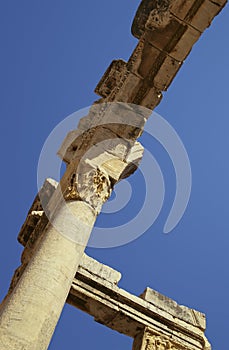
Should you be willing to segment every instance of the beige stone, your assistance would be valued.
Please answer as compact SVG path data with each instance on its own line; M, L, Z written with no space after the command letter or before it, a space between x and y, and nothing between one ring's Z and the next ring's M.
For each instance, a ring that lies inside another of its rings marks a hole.
M114 270L112 270L112 279L103 277L106 270L110 271L108 267L98 262L94 263L94 259L90 264L91 257L85 257L87 261L83 260L83 264L79 269L73 281L67 302L93 316L97 322L101 323L110 328L126 335L134 338L133 350L155 350L154 347L144 348L149 339L152 344L155 339L165 342L166 346L165 350L170 349L187 350L210 350L210 346L204 334L205 328L205 315L200 313L185 306L181 306L172 300L151 289L147 288L140 298L118 287Z
M189 24L198 30L202 32L209 26L214 18L219 12L226 3L226 0L218 1L211 1L207 0L199 2L197 7L194 1L186 0L181 1L172 1L170 10L172 14Z
M164 51L160 50L152 45L147 41L143 37L139 42L136 48L128 61L127 68L131 71L137 75L140 75L143 79L147 79L148 86L154 86L159 91L163 91L167 90L173 79L182 65L182 61L178 61L170 56Z
M134 19L132 27L132 34L139 39L144 34L146 30L153 30L157 29L160 31L171 25L171 22L177 18L180 21L190 25L199 31L202 32L210 25L212 20L216 16L226 3L226 0L220 0L216 1L204 0L196 2L195 0L174 0L161 2L159 7L157 2L152 0L143 0L140 5Z
M103 97L93 105L88 115L81 119L78 130L69 133L58 153L67 164L67 169L59 185L48 182L42 191L42 201L36 198L19 235L19 240L25 247L22 257L22 266L16 270L9 292L1 306L0 315L0 350L12 349L17 350L43 350L47 348L67 297L69 303L92 315L96 320L115 330L135 338L133 350L210 350L210 345L204 336L205 320L202 314L179 305L154 291L147 289L142 298L134 296L118 287L119 274L85 257L79 269L79 265L92 228L103 203L108 199L114 184L122 178L131 174L136 168L142 156L142 148L136 141L143 131L145 122L149 116L150 112L135 114L133 106L125 106L120 115L120 107L117 112L109 103L113 101L131 103L151 109L155 108L162 98L161 90L166 90L195 42L214 17L225 4L225 0L208 1L178 0L166 1L142 0L133 23L132 33L141 41L127 63L119 59L112 63L98 84L96 92ZM82 157L95 146L96 151L90 159ZM106 148L98 145L103 141L107 141ZM115 114L121 119L111 121ZM121 144L114 144L115 139L119 140ZM82 165L80 173L78 165Z
M28 350L39 350L47 348L69 291L76 269L77 269L83 253L85 245L89 237L91 229L95 220L95 214L89 206L83 202L76 201L67 203L65 207L60 209L57 220L67 224L67 226L62 226L62 230L74 230L73 235L84 235L81 239L81 245L71 241L55 230L50 224L41 243L23 273L19 281L10 296L1 307L0 320L0 350L10 349L19 350L25 349ZM70 209L73 215L77 218L76 222L66 222L66 209ZM78 222L80 222L80 232L77 227Z
M206 329L206 321L205 316L204 314L200 312L178 304L178 303L171 299L165 296L150 288L146 288L146 290L140 296L141 298L154 305L156 305L163 310L164 310L175 317L178 317L184 321L191 324L194 324L200 328L204 330Z
M70 304L90 314L99 322L117 331L134 338L134 350L145 350L144 346L149 342L153 343L155 339L161 339L165 342L166 346L171 343L171 346L178 346L177 349L187 349L191 350L204 349L211 349L204 334L205 328L205 315L197 311L181 305L176 302L152 289L148 288L138 297L118 287L118 283L122 275L113 269L100 263L84 254L81 259L80 265L73 281L71 289L67 299ZM16 272L12 282L12 288L19 288L21 279L24 280L25 268L34 257L29 251L34 249L40 241L39 230L42 237L44 234L39 222L33 222L33 232L26 231L26 223L19 235L21 243L25 245L25 249L23 255L26 255L26 259L23 259L23 264ZM57 183L49 179L44 185L41 190L47 200L51 192L57 188ZM29 212L34 208L34 203L40 208L39 198L36 198L31 208ZM10 292L4 304L8 304L10 296ZM60 221L66 221L66 217L63 219L60 215ZM46 215L40 213L42 219ZM162 344L158 341L158 346ZM38 233L35 236L34 231ZM141 328L142 332L138 333Z
M180 23L180 22L174 19L169 27L162 30L154 31L147 31L144 35L145 40L147 41L156 48L163 51L167 53L173 58L178 61L183 61L187 57L191 50L193 46L199 38L202 33L192 27L191 27L184 23Z
M114 60L108 68L104 75L95 89L95 93L103 97L108 97L111 93L111 91L120 85L120 81L125 73L126 69L126 62L122 60Z

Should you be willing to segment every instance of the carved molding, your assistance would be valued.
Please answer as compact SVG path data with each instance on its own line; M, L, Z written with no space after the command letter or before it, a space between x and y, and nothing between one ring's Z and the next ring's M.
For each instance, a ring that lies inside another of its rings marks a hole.
M181 348L176 347L168 340L163 336L160 336L152 335L148 333L147 336L145 349L143 350L180 350Z
M83 161L79 164L79 169L72 173L69 179L69 184L66 191L64 193L64 200L81 200L87 203L99 213L103 204L110 197L112 189L112 185L107 173L98 167L94 167L87 163Z
M193 346L189 348L179 343L174 339L172 339L164 335L157 333L151 329L150 330L147 326L142 332L137 335L134 341L133 348L133 350L194 350ZM195 348L198 349L200 348Z

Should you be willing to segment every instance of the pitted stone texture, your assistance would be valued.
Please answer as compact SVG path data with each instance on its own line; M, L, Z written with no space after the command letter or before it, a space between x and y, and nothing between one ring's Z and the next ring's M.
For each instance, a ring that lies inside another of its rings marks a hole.
M148 78L147 79L149 86L155 86L159 91L163 90L163 91L167 90L173 79L176 74L182 65L182 61L178 61L170 56L165 52L160 50L153 46L142 37L137 46L133 52L128 62L127 67L129 70L138 75L144 79Z
M121 60L113 61L98 84L95 90L99 95L103 97L102 101L119 101L133 103L153 109L157 106L162 97L161 91L166 91L168 87L178 72L183 62L202 33L210 24L214 17L218 14L225 4L226 0L211 1L205 0L143 0L139 7L132 25L132 34L140 40L136 48L127 63Z
M175 301L169 298L150 288L146 288L146 290L139 296L143 299L148 302L169 313L175 317L177 317L191 324L193 324L200 328L204 330L206 329L206 322L205 315L202 313L198 311L189 308L185 306L180 305Z
M95 125L94 130L82 130L85 121L90 125L92 112L89 117L83 120L79 127L78 134L71 133L73 145L77 136L81 138L79 143L70 148L63 147L60 153L69 165L60 186L65 194L69 194L70 202L64 204L73 209L80 224L77 228L79 237L83 237L83 243L76 247L70 240L66 239L50 225L42 241L23 273L23 268L17 271L16 278L21 274L21 279L11 296L13 302L4 304L4 311L1 315L1 346L5 349L46 349L62 309L75 272L78 267L91 229L94 223L96 212L91 205L97 208L102 200L108 198L112 185L108 170L92 167L88 173L90 179L81 174L84 181L91 185L92 194L88 197L88 188L83 187L84 196L78 197L75 187L76 168L83 154L93 145L93 137L98 143L98 135L102 130ZM225 4L225 0L210 1L206 0L143 0L136 15L132 29L133 34L144 42L140 52L134 52L135 59L127 63L119 60L113 63L103 77L96 90L103 98L97 103L116 101L134 103L151 109L155 108L162 98L161 90L166 90L177 72L181 63L188 54L202 32ZM143 350L184 350L211 349L203 333L204 322L201 315L194 311L189 312L183 307L165 299L162 304L158 295L147 301L135 296L117 287L116 283L108 281L108 277L100 278L96 272L82 269L77 278L74 279L68 299L70 303L93 315L97 321L132 337L136 337L142 329L149 329L150 334ZM40 207L34 206L29 215L19 239L30 253L24 255L24 265L28 261L34 245L40 239L40 229L44 234L46 227L46 217ZM141 134L144 123L133 128L132 126L124 127L109 125L104 127L117 136L129 139L131 146L127 153L136 146L135 141ZM66 226L66 208L62 205L56 219L66 231L75 231L75 222L70 220L70 227ZM59 192L54 191L52 204L54 209L59 202ZM93 117L100 121L106 118L103 109ZM147 51L153 53L152 63L148 61ZM121 156L120 161L126 162L128 158ZM32 320L32 326L28 328L28 320ZM140 152L132 151L133 157ZM145 292L145 298L152 293ZM111 163L115 160L112 153ZM81 236L87 232L87 237ZM21 296L26 300L24 304Z
M211 23L213 19L219 12L226 3L226 0L213 1L207 0L164 0L160 1L156 0L142 0L142 1L138 9L132 25L132 33L135 37L140 38L144 34L146 30L162 29L169 25L170 23L175 17L181 21L183 21L202 33Z
M122 60L114 60L108 68L103 77L100 81L95 90L95 93L105 98L110 95L111 91L118 86L119 86L122 79L125 73L126 69L126 62Z
M135 338L134 345L134 350L211 350L210 345L205 336L203 327L204 321L204 315L186 307L180 306L174 301L164 296L159 300L154 299L154 303L142 299L118 287L116 280L120 277L112 270L112 278L105 276L103 270L108 268L106 266L87 257L89 263L83 265L78 271L73 281L67 302L93 316L96 321L112 329L131 337ZM192 313L203 320L197 323L195 317L186 316ZM151 344L149 348L144 348L144 344ZM159 293L155 292L156 296Z
M35 198L31 207L28 213L25 221L21 228L19 233L18 236L18 241L24 246L25 246L27 242L29 237L43 214L43 207L47 205L52 195L56 189L58 184L55 180L49 178L47 179L46 179L42 187L39 192ZM40 197L42 197L42 203L41 205Z
M137 168L142 158L144 150L143 146L139 142L135 142L126 155L124 160L119 157L109 150L109 147L106 148L106 142L102 142L96 146L93 146L85 155L81 160L78 167L77 171L80 175L85 172L85 166L88 167L98 168L111 179L112 184L116 183L122 179L132 174ZM83 182L78 178L77 183L79 184ZM119 145L117 145L117 148L120 148Z
M92 106L87 116L82 118L81 119L78 125L78 129L69 132L57 154L67 163L69 163L74 159L78 158L79 159L92 147L104 141L106 142L106 150L110 153L124 160L126 156L130 151L131 147L135 144L136 139L141 135L146 121L151 114L151 110L134 105L117 102L115 103L104 103Z
M159 333L157 334L152 331L148 328L145 328L135 339L133 345L133 350L187 350L187 348L185 348L180 344L174 343L171 339L164 336L161 336Z
M153 334L159 333L160 336L167 337L172 341L172 345L177 344L182 344L182 346L169 349L182 350L210 350L210 346L204 335L205 321L205 316L199 312L177 304L176 302L168 298L149 288L139 297L133 295L118 287L118 283L121 277L120 273L109 267L102 264L84 254L71 288L68 298L68 302L72 305L79 308L93 316L99 322L109 327L127 335L135 338L134 345L141 329L149 328ZM32 256L32 251L37 239L39 242L39 232L40 222L35 225L32 235L21 236L21 242L27 244L23 254L23 264L16 272L11 285L14 289L24 272L25 268ZM49 180L54 190L58 184ZM40 207L39 201L35 204ZM157 345L163 346L158 341ZM44 214L40 217L43 218Z
M98 282L102 283L105 281L109 282L109 283L117 285L121 278L121 273L117 271L112 268L101 263L85 254L84 254L80 264L80 266L77 273L86 276L91 279L95 280Z
M191 344L186 346L187 345L182 344L179 340L172 336L170 337L163 335L158 332L156 332L148 327L146 327L135 337L132 350L195 350L199 349L201 348L195 346L193 347ZM210 343L209 345L208 341L203 341L203 345L201 349L206 350L211 350Z

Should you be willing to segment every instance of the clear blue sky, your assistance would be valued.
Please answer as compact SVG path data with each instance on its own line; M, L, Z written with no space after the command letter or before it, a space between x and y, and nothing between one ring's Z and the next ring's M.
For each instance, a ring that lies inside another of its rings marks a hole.
M183 304L206 313L208 325L206 333L215 350L225 350L228 342L229 310L229 253L228 218L229 178L228 155L229 142L228 131L229 123L228 119L229 43L229 10L225 8L195 46L157 110L176 129L187 149L192 167L193 183L191 198L186 212L181 222L169 235L162 234L162 230L171 206L175 185L174 173L169 159L156 142L148 145L160 165L165 178L166 196L163 210L155 223L143 236L131 243L122 247L106 249L87 249L90 255L122 272L120 286L137 295L149 286ZM9 0L0 3L0 23L1 51L0 78L1 152L2 156L1 187L1 209L0 288L1 298L5 295L14 270L19 264L21 248L16 239L18 233L37 191L36 184L37 163L43 143L56 124L73 112L90 104L97 98L93 91L97 83L110 62L116 58L127 59L137 42L130 34L131 23L140 0L54 1ZM76 349L131 349L132 340L95 323L92 318L71 307L66 305L49 350ZM141 192L141 178L136 174L131 180L133 186ZM137 190L129 208L130 214L141 199ZM117 221L124 219L117 216Z

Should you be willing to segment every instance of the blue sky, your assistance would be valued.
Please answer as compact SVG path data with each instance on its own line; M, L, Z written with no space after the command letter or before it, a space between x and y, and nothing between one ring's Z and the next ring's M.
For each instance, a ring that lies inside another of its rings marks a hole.
M161 233L170 209L175 191L175 176L169 157L156 141L143 138L143 142L150 150L160 165L164 176L166 188L165 203L158 219L144 235L127 245L108 249L87 249L88 254L122 272L121 287L137 295L149 286L174 299L179 303L203 311L207 316L207 335L215 350L226 349L227 340L229 305L228 297L229 289L228 221L229 171L227 156L229 146L228 129L229 125L228 116L229 47L228 43L229 29L229 12L227 6L196 44L156 111L170 122L181 138L188 152L192 168L193 184L190 201L184 216L178 226L168 235ZM18 233L37 191L36 183L37 163L42 146L52 129L68 115L81 108L88 106L97 98L93 91L109 63L116 58L128 59L137 41L130 35L130 28L139 0L64 1L15 1L0 2L0 35L1 39L0 96L2 170L1 175L1 216L2 234L0 250L0 288L1 298L5 295L14 269L19 265L21 248L16 239ZM120 348L131 349L132 340L95 323L92 318L72 307L66 306L50 346L50 350L75 349L112 349ZM141 176L137 172L130 180L133 190L133 197L127 209L130 216L139 207L144 189ZM98 224L106 225L107 216L102 215ZM124 212L114 217L118 222L123 220Z

